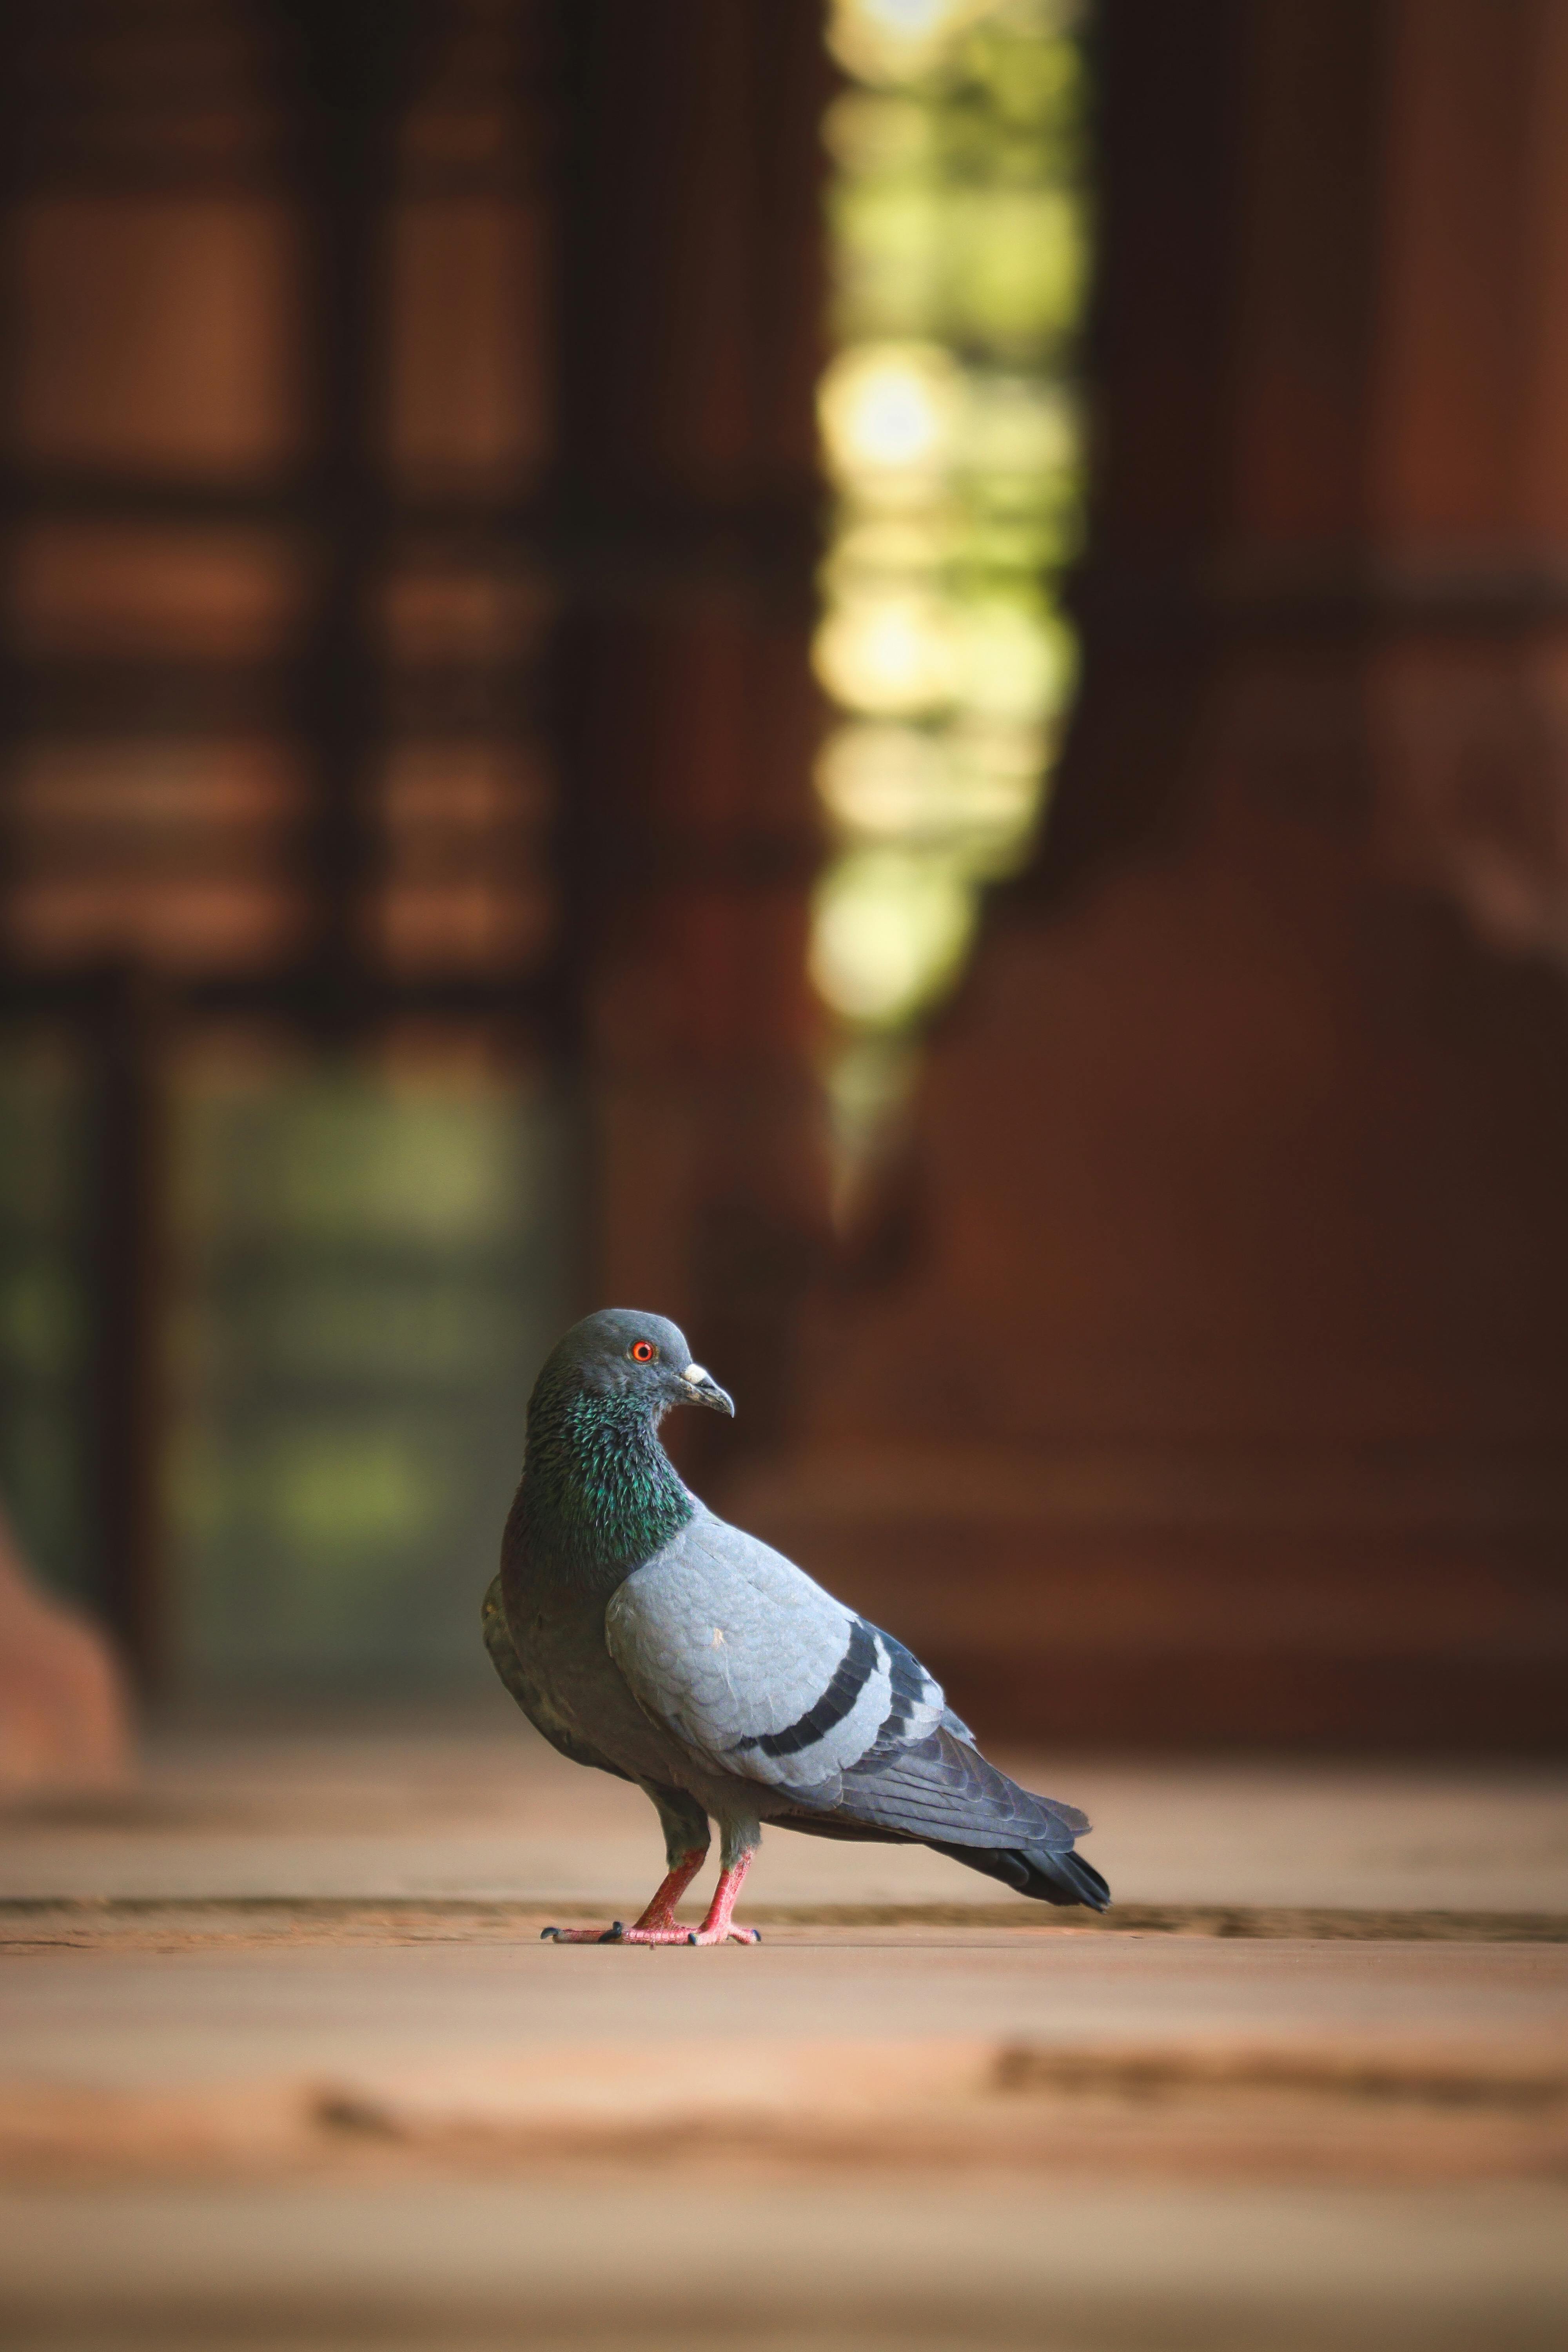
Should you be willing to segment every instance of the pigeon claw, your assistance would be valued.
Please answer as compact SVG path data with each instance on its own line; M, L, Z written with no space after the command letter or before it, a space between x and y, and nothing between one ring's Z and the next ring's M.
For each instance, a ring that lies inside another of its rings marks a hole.
M597 1941L602 1944L614 1944L624 1940L626 1933L625 1923L616 1920L598 1937Z

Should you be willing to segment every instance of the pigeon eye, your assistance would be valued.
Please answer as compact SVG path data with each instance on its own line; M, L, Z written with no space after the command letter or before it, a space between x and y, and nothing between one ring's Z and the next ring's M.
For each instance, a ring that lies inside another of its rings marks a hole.
M640 1363L646 1363L651 1361L656 1358L658 1351L654 1344L644 1339L634 1343L629 1351L633 1360Z

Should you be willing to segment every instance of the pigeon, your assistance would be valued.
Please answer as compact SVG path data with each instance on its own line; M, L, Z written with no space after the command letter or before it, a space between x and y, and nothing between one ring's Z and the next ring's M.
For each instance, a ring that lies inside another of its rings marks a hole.
M656 1314L616 1307L588 1316L565 1333L542 1368L529 1402L523 1473L504 1531L500 1568L482 1604L483 1639L502 1682L533 1725L564 1756L636 1783L652 1801L664 1830L668 1874L635 1924L542 1930L554 1941L702 1946L761 1941L758 1929L734 1926L733 1910L765 1822L817 1836L921 1844L1037 1900L1104 1910L1111 1898L1105 1880L1073 1847L1090 1824L1076 1807L1027 1791L990 1764L931 1675L900 1641L845 1606L780 1552L714 1515L684 1484L658 1438L669 1409L691 1403L733 1416L733 1400L693 1357L679 1328ZM713 1822L721 1833L721 1876L701 1927L678 1923L675 1907L705 1863Z

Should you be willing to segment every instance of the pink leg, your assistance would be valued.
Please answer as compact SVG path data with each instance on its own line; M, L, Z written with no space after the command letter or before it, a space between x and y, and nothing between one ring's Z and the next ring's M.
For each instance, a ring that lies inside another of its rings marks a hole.
M754 1927L738 1928L731 1926L731 1915L753 1856L747 1852L733 1864L721 1871L711 1906L700 1930L689 1933L688 1940L694 1945L712 1945L732 1940L745 1945L761 1942L760 1931Z
M683 1944L690 1940L691 1932L676 1922L674 1907L706 1860L707 1847L688 1850L668 1873L640 1917L628 1928L616 1922L608 1929L548 1927L542 1931L542 1940L589 1943L624 1942Z
M676 1927L674 1907L705 1862L708 1850L706 1846L688 1851L670 1870L642 1915L627 1933L636 1936L643 1931Z

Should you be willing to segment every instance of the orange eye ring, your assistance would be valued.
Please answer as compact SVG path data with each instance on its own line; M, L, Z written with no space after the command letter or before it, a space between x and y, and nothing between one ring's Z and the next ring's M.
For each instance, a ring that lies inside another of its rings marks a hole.
M655 1360L658 1351L654 1344L645 1339L640 1339L633 1344L629 1351L631 1358L638 1363L647 1363Z

